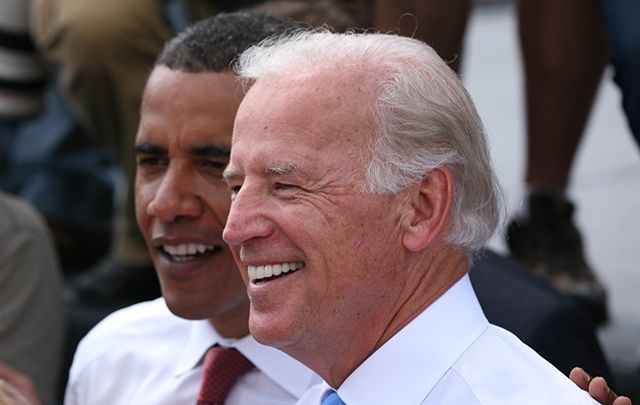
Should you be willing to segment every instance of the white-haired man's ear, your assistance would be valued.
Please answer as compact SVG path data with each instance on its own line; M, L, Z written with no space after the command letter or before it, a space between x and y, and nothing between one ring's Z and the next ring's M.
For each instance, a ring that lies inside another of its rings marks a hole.
M448 167L442 166L432 170L425 175L422 181L409 189L409 196L410 204L403 218L403 245L410 251L417 252L425 249L436 240L441 238L446 230L453 198L453 177Z

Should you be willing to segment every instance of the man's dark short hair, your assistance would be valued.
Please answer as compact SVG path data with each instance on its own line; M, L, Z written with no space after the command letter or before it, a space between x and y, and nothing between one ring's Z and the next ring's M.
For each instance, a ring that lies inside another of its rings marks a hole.
M230 70L235 58L248 48L273 35L282 35L300 28L296 22L285 17L270 14L253 12L234 12L232 13L220 13L213 17L196 22L166 44L163 50L155 62L155 66L165 66L171 69L192 73L205 72L219 72Z

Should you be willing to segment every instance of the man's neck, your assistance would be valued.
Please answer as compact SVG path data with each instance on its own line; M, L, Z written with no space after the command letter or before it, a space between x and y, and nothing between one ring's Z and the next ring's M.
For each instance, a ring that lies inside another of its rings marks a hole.
M209 322L214 328L219 335L225 338L240 338L249 335L248 321L249 315L248 305L246 308L239 308L233 313L227 313L223 316L215 317L209 319Z

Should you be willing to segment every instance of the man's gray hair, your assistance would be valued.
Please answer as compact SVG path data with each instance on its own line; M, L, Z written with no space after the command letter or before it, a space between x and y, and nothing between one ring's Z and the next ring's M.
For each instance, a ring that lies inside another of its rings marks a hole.
M426 173L437 167L447 166L454 177L454 191L451 228L446 236L446 242L465 247L470 253L482 248L500 223L503 212L502 192L493 170L484 129L481 121L468 93L457 76L428 45L415 39L385 34L339 34L322 30L300 32L267 40L243 53L239 59L236 69L241 77L250 82L267 77L292 75L301 72L310 73L330 69L352 67L364 72L374 86L376 96L371 105L376 131L368 151L363 151L366 183L364 191L381 194L394 194L423 179Z

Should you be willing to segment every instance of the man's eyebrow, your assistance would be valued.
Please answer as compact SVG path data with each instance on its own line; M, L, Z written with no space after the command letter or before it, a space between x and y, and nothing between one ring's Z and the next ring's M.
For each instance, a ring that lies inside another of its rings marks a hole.
M196 156L203 157L230 157L230 148L216 145L214 144L205 144L207 145L202 145L194 146L187 149L188 153Z
M230 153L230 149L228 147L224 147L212 144L205 144L191 147L187 150L189 154L200 157L229 157ZM149 142L143 142L135 145L135 149L136 153L141 154L166 155L168 151L164 148Z
M303 167L299 165L292 162L289 162L284 164L268 166L264 172L267 175L274 176L278 176L287 175L291 174L300 176L308 180L311 176L305 171Z
M139 154L165 155L167 153L166 149L151 143L145 142L135 144L134 148L136 153Z
M294 163L290 162L285 164L277 165L271 165L265 168L263 173L268 176L281 176L293 174L301 177L305 179L312 179L309 173L303 169L303 167ZM222 176L225 181L229 182L237 178L243 177L242 176L241 172L230 166L228 166L224 171Z

